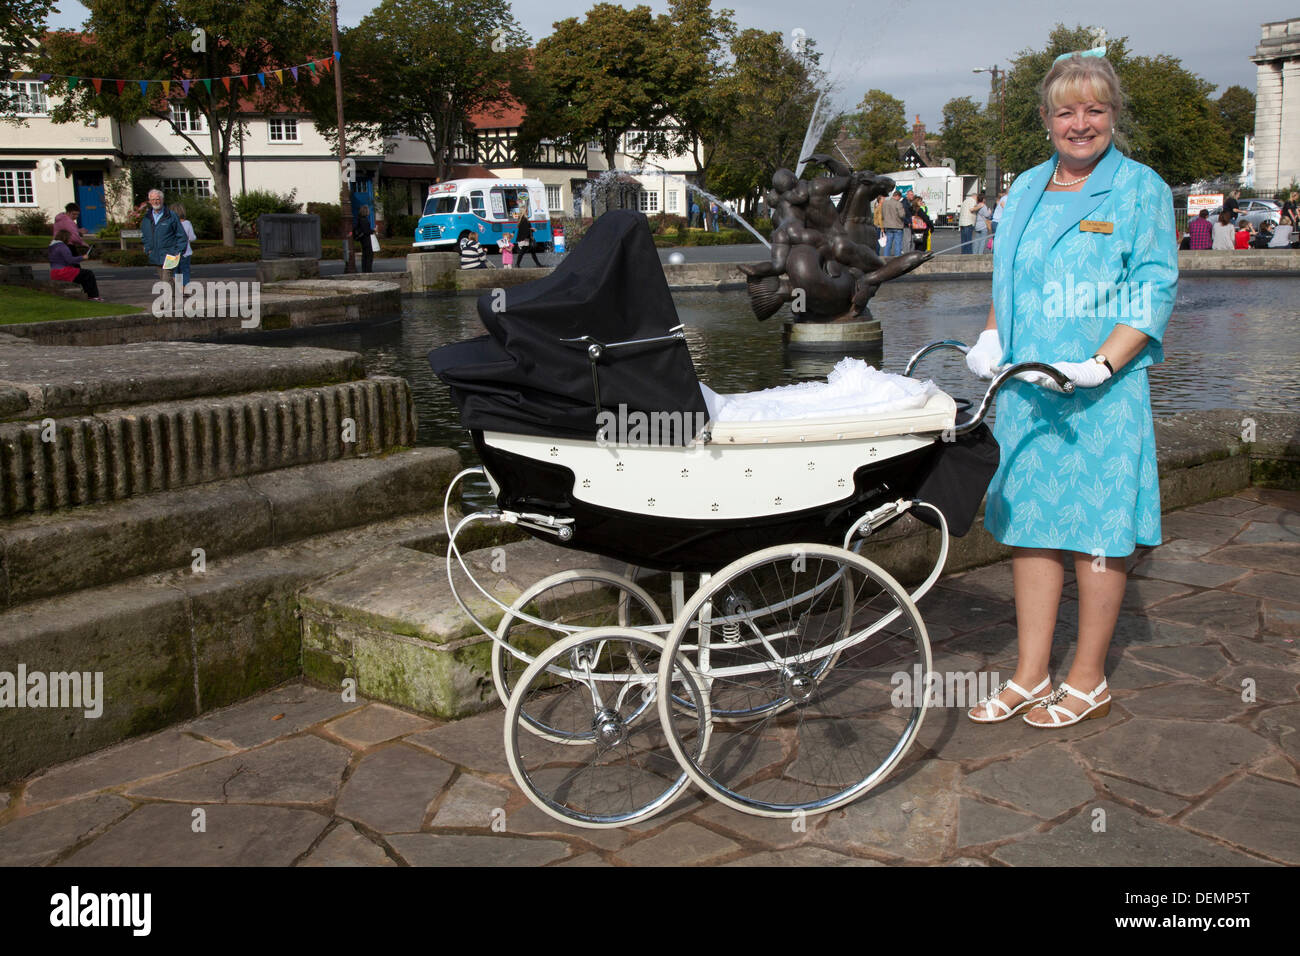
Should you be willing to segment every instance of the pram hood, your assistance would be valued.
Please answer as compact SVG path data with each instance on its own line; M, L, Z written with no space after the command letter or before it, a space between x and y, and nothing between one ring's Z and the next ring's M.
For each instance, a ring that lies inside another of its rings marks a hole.
M478 299L477 309L487 335L435 349L428 356L433 371L450 389L464 427L474 430L595 439L598 409L586 344L563 341L587 336L602 344L665 336L679 321L645 216L619 209L601 216L552 274L514 288L486 293ZM622 405L628 413L679 413L684 424L707 420L707 410L688 348L683 340L606 350L598 362L601 409L617 413Z

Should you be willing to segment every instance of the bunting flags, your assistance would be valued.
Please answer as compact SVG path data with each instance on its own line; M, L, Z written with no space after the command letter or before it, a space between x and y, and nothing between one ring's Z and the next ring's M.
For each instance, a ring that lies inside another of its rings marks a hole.
M268 74L272 75L282 84L286 83L285 72L290 73L295 83L300 81L299 71L305 67L312 81L319 79L319 71L330 71L336 62L341 62L341 51L335 50L332 55L290 66L259 71L254 74L235 74L218 77L167 79L131 79L77 76L62 74L41 73L36 75L40 82L46 83L53 79L66 79L69 89L76 89L79 84L89 83L98 95L104 93L104 83L109 83L109 93L114 89L121 96L129 82L139 86L142 96L148 98L150 84L161 84L164 98L169 98L172 84L179 82L182 96L189 96L192 85L200 81L211 96L213 81L219 79L226 90L231 91L231 79L238 79L244 88L249 90L251 77L255 76L260 87L266 88ZM15 73L15 77L28 75Z

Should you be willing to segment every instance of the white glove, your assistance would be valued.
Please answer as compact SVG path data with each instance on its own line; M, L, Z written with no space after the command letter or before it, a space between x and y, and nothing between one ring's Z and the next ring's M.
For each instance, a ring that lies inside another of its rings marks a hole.
M1111 377L1111 371L1103 364L1090 360L1083 362L1055 362L1051 365L1066 376L1076 387L1091 388L1099 386ZM1057 382L1042 372L1024 372L1015 377L1058 392L1063 391Z
M970 348L966 355L966 363L971 372L982 379L992 379L997 372L1003 357L997 329L986 329L980 334L975 345Z

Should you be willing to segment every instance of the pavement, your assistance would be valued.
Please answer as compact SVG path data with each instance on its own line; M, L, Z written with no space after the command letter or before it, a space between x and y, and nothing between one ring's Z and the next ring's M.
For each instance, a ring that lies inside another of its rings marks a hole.
M533 807L511 779L504 755L501 709L451 723L295 682L171 729L69 762L0 792L0 865L184 865L341 866L466 865L693 865L1250 866L1300 863L1300 493L1252 489L1164 515L1164 545L1137 551L1107 670L1114 698L1109 716L1058 730L1033 729L1016 720L985 726L972 724L958 707L931 707L912 750L886 781L852 805L797 824L741 815L690 790L662 815L624 829L582 830L556 822ZM947 577L919 605L932 638L935 671L1013 671L1015 638L1009 562ZM1054 678L1066 673L1077 613L1075 582L1067 576L1053 663Z

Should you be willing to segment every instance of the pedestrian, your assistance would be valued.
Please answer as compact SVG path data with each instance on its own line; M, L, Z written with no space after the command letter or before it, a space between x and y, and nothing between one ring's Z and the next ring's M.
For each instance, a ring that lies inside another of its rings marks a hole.
M1235 246L1235 230L1233 224L1233 218L1226 207L1221 212L1216 223L1212 227L1212 242L1211 249L1216 250L1232 250Z
M188 240L179 220L173 212L165 206L163 191L155 188L149 191L147 203L142 206L143 213L140 224L142 243L150 264L158 266L160 279L170 285L174 274L188 245Z
M719 227L718 220L718 216L719 208L717 202L711 201L709 207L709 222L708 231L717 232Z
M78 221L80 213L79 207L74 201L65 205L65 210L56 216L53 224L52 237L56 237L60 231L67 231L73 240L70 246L75 254L82 254L83 249L88 247L82 240L85 236L89 235L88 231L80 227Z
M965 196L960 205L958 215L958 222L960 233L960 247L963 255L975 252L973 235L976 219L975 209L977 200L974 194Z
M352 237L360 249L362 261L361 273L373 273L373 257L378 244L371 221L370 215L371 211L369 205L363 205L358 209L354 222Z
M1240 189L1235 189L1230 192L1229 196L1223 204L1222 211L1230 214L1229 222L1235 222L1237 218L1240 204Z
M80 263L87 257L73 253L72 245L75 239L67 229L60 229L50 243L47 252L48 260L50 264L50 276L52 280L74 282L81 286L87 297L94 301L105 301L99 295L96 278L91 270L81 268Z
M187 219L186 210L182 203L174 203L169 207L179 220L187 238L187 244L184 254L181 258L178 270L183 289L189 285L191 277L191 268L193 252L192 244L197 238L191 222Z
M901 196L903 192L897 188L891 195L884 200L882 207L882 224L886 238L885 256L891 256L901 255L903 251L904 208Z
M1188 226L1189 250L1207 250L1212 248L1213 240L1213 225L1209 219L1209 210L1202 208L1196 218L1192 219Z
M498 243L498 249L502 258L502 269L513 269L514 254L513 239L511 233L507 230L503 230L502 235Z
M518 263L521 268L525 256L531 254L535 264L539 269L543 265L537 257L536 248L536 242L529 216L529 205L526 199L520 203L514 241L519 250Z
M485 269L489 267L487 260L486 253L478 239L477 233L471 231L466 233L459 239L458 244L460 255L460 270L466 270Z
M991 219L991 232L995 238L997 229L1002 219L1007 199L1007 192L1003 191L1000 195L998 200L994 208Z
M913 239L913 248L919 251L929 251L933 223L928 213L924 199L918 196L913 201L911 205L911 232Z
M1280 211L1279 222L1292 226L1293 230L1300 225L1300 192L1292 191Z
M1020 175L1012 185L994 258L993 298L984 332L966 357L971 371L987 379L1007 363L1048 362L1076 386L1068 395L1042 372L1006 382L999 394L994 432L1002 457L988 491L984 525L997 541L1011 546L1019 657L1013 677L967 715L979 723L1001 722L1028 708L1022 719L1034 727L1059 727L1108 714L1111 696L1104 671L1126 585L1126 558L1138 546L1161 542L1159 482L1147 367L1164 360L1161 341L1175 302L1178 271L1171 190L1152 169L1122 155L1111 140L1123 97L1115 69L1104 56L1093 52L1058 56L1041 85L1040 114L1055 152L1048 161ZM1078 598L1077 647L1066 679L1052 692L1049 665L1067 558L1073 562ZM1116 308L1113 296L1121 287L1144 302L1140 308ZM1049 304L1063 287L1072 289L1063 313Z
M991 234L991 211L985 203L985 197L983 193L978 193L976 199L974 214L974 227L975 247L977 251L982 252L988 251Z
M688 228L695 228L697 224L697 218L699 214L699 207L695 199L692 197L690 201L689 210L689 217Z

